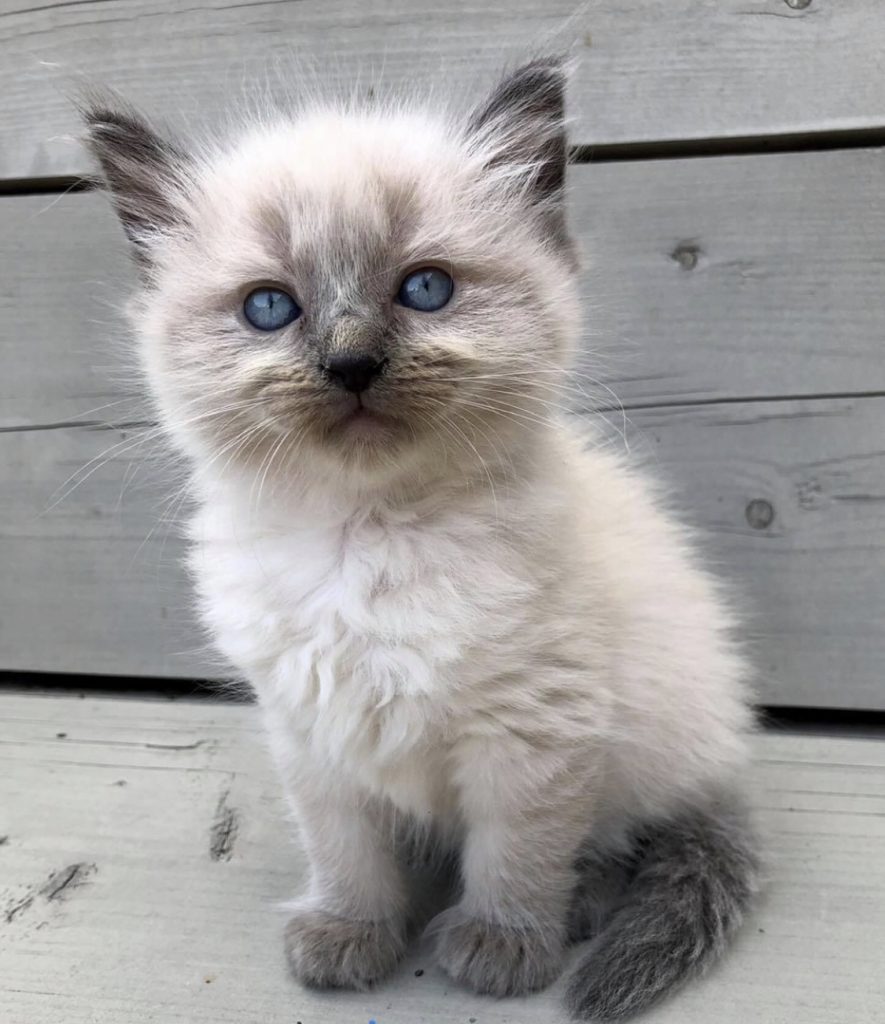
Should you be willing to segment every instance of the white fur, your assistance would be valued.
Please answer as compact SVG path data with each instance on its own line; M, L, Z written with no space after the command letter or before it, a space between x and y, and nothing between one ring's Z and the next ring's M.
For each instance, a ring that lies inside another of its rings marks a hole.
M192 561L206 621L224 651L258 689L283 766L306 754L334 780L346 775L408 813L454 819L459 810L459 781L480 779L490 744L527 733L581 749L597 805L615 825L671 814L676 803L729 776L745 754L741 736L748 723L741 685L744 669L727 638L728 620L711 584L690 559L683 536L656 507L645 483L611 455L585 448L575 431L552 424L531 478L501 490L451 487L408 505L378 497L305 509L299 501L251 506L241 481L218 480L194 523ZM546 700L545 691L554 687L564 694Z

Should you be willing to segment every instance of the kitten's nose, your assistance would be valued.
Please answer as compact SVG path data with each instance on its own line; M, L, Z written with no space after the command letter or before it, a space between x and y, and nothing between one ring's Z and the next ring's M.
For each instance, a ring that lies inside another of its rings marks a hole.
M383 367L383 361L377 359L370 355L341 354L329 358L323 366L323 370L332 381L340 385L346 390L353 393L358 393L366 390L373 380L380 372Z

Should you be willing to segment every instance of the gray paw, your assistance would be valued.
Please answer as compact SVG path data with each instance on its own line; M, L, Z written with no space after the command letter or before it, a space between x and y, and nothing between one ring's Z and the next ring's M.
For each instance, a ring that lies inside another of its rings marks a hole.
M296 978L305 985L320 988L344 988L364 990L391 973L403 955L405 944L403 930L392 922L350 920L319 910L303 910L290 919L285 932L285 948L290 967Z
M428 930L438 935L436 953L438 963L450 977L479 993L500 997L521 995L544 988L558 976L562 968L563 944L559 936L525 929L509 929L490 922L466 917L456 907L439 916Z

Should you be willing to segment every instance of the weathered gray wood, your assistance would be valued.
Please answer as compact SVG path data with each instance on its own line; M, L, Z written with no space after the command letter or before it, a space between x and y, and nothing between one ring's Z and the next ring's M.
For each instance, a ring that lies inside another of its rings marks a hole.
M473 1019L484 1024L565 1023L560 985L528 1000L493 1001L471 995L444 981L425 945L419 945L391 982L368 994L304 992L287 974L280 947L285 913L276 908L303 884L305 861L290 840L284 804L260 740L256 709L199 703L28 697L0 694L0 935L0 1004L8 1024L142 1024L149 1020L195 1024L339 1024L344 1021L385 1024L432 1024ZM768 735L760 736L752 786L755 814L770 850L770 883L763 904L746 925L732 954L711 974L644 1018L650 1024L736 1024L747 1021L786 1024L872 1024L881 1020L885 983L881 962L885 916L885 743L881 740Z
M885 634L885 447L885 398L863 398L728 404L641 410L631 413L634 456L645 459L660 478L674 485L674 503L682 518L702 528L701 547L721 576L732 583L758 675L757 692L762 703L827 707L885 709Z
M572 92L575 142L591 144L754 135L880 126L885 99L882 55L885 50L885 25L878 0L813 0L807 5L771 0L593 0L579 5L570 0L498 0L494 3L441 5L430 0L363 3L356 0L269 0L253 3L213 0L187 5L168 0L113 0L42 4L8 0L0 8L0 178L79 174L89 166L71 136L78 128L67 93L76 74L114 86L131 99L172 120L204 123L221 120L244 91L253 101L269 94L284 99L298 89L293 72L300 65L319 70L324 85L429 83L487 80L502 63L537 49L561 49L574 43L580 63Z
M584 361L596 377L607 370L614 389L627 404L884 390L885 384L882 340L885 335L885 192L885 155L879 149L603 165L573 169L572 225L586 252L587 348L600 351Z
M631 413L625 432L635 457L672 485L679 514L703 529L702 548L720 572L738 588L749 617L745 627L760 674L758 694L764 704L885 708L882 666L885 662L885 450L885 397L807 401L761 402L640 410ZM175 562L182 552L174 531L179 507L162 496L176 491L151 455L155 445L117 431L69 428L0 433L0 563L4 568L0 622L0 664L3 668L188 677L224 673L192 626L189 588ZM612 413L607 430L624 426Z
M885 262L882 156L875 150L577 167L572 174L574 222L591 260L583 282L589 303L587 371L607 378L628 406L822 393L885 392L883 277ZM68 477L91 473L90 459L124 438L111 431L20 429L56 424L144 420L151 412L136 394L130 349L116 313L132 281L119 232L102 196L79 194L63 197L8 197L0 200L0 423L0 461L1 667L39 670L190 676L219 671L192 628L187 587L175 566L179 547L166 524L151 532L164 507L155 467L140 467L143 448L125 448L48 513ZM749 592L762 675L761 698L771 703L885 707L880 668L883 659L882 458L875 439L882 435L882 404L839 402L630 411L634 422L660 436L662 473L683 485L682 505L713 531L709 549ZM753 499L773 501L777 518L769 530L752 530L744 510ZM606 391L586 383L596 400L610 401Z
M130 397L139 394L138 374L120 312L133 283L133 275L117 224L102 195L71 194L60 197L47 195L0 197L0 428L41 425L70 420L85 422L130 421L146 417L146 403Z
M885 390L885 361L880 357L885 328L885 157L879 150L579 166L571 170L573 225L586 253L587 349L583 367L591 377L604 377L626 404ZM134 361L117 313L132 283L121 233L103 196L73 193L65 197L6 197L0 204L0 427L85 419L125 421L147 416L144 402L123 397L135 391ZM611 396L585 378L585 385L596 398L610 403Z
M211 656L191 612L191 591L180 565L182 547L177 530L180 481L157 463L150 432L79 429L0 432L0 493L3 497L0 515L0 668L53 672L84 672L114 675L153 675L188 678L219 674L219 662Z

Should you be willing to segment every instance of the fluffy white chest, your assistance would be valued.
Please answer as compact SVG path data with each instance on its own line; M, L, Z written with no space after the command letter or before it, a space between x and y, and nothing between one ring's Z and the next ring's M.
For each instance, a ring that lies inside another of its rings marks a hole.
M224 653L245 672L271 713L284 718L293 740L315 757L357 774L363 783L410 809L444 801L446 755L457 710L457 695L488 670L491 638L515 627L531 593L526 581L509 565L502 545L475 520L452 516L429 523L414 517L374 512L333 524L244 531L225 529L225 519L205 511L194 529L197 545L192 559L206 619Z

